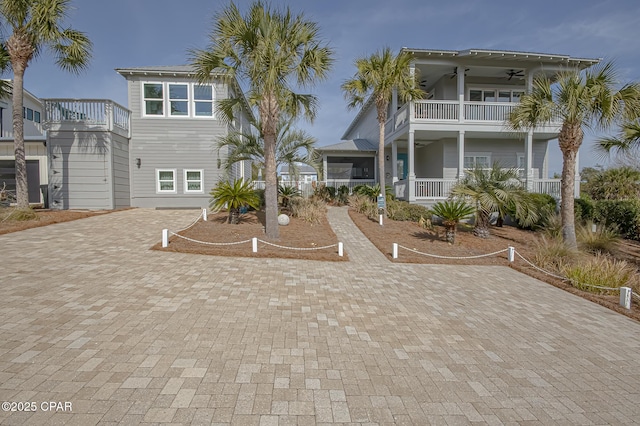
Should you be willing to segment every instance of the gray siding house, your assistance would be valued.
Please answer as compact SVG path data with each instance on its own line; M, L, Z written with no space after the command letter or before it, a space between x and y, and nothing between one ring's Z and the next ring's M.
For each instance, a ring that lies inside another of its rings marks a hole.
M131 125L129 149L130 193L131 207L179 208L207 207L210 199L209 191L223 178L250 178L251 170L248 164L242 163L235 165L228 176L221 164L227 155L226 151L217 149L217 139L234 128L241 129L248 124L248 117L240 115L230 124L216 114L216 101L241 94L237 85L230 85L214 79L213 84L199 84L194 81L192 69L188 66L159 66L136 68L122 68L115 70L128 81L128 101L131 112Z

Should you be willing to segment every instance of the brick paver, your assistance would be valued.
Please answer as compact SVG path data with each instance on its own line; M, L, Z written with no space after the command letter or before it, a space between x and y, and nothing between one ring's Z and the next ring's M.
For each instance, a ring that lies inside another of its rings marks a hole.
M392 264L357 232L344 209L330 209L329 218L351 259L346 263L213 257L152 251L148 248L159 240L162 227L177 229L190 223L197 212L135 209L1 236L2 266L0 281L0 401L35 402L35 412L0 412L1 424L134 424L143 423L268 425L342 423L363 424L451 424L486 423L633 424L640 416L640 323L504 267Z

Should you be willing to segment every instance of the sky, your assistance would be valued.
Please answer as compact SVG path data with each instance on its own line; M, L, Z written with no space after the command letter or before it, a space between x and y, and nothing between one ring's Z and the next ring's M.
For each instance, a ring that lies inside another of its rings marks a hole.
M335 62L329 78L309 90L319 98L319 112L313 123L302 123L301 127L317 139L318 146L338 143L358 111L347 109L340 85L355 72L354 61L387 46L396 52L402 47L429 49L462 50L471 48L541 52L615 61L621 82L640 81L640 0L535 0L527 2L496 0L465 0L449 1L417 0L271 0L273 7L288 6L294 11L319 24L323 40L334 50ZM56 67L52 56L46 50L30 65L25 74L25 88L41 98L88 98L111 99L127 107L127 89L125 79L115 72L115 68L187 64L189 49L206 47L215 14L229 4L228 0L74 0L66 24L86 33L93 43L93 56L89 69L78 75L65 73ZM580 167L607 164L606 159L595 154L592 147L597 134L587 133L580 156ZM550 173L561 171L561 155L556 142L550 144ZM238 6L245 11L251 0L236 0Z

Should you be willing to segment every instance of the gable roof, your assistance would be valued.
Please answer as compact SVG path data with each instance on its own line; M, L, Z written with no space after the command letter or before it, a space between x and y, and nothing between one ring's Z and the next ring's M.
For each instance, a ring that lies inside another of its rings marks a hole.
M355 139L353 140L348 140L338 143L321 147L317 147L316 151L324 152L335 151L349 151L372 152L378 152L378 147L366 139Z

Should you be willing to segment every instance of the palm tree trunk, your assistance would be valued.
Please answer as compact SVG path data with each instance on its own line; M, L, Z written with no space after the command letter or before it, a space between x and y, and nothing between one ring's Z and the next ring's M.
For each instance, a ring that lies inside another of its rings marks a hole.
M267 237L271 239L279 239L279 231L277 218L278 214L278 202L277 175L275 154L276 134L264 134L265 178L265 229Z
M476 217L476 223L473 230L473 234L481 238L488 238L490 234L489 228L490 214L489 212L486 212L479 208Z
M561 208L562 232L563 240L566 246L571 249L577 249L577 243L575 227L575 215L574 211L576 156L583 139L583 132L579 124L574 125L564 122L558 138L559 144L563 157L563 167L561 177Z
M23 106L23 82L25 67L21 64L13 64L14 78L12 92L12 106L13 108L12 121L14 136L15 168L16 190L16 198L17 208L29 208L28 187L28 183L26 163L24 135Z

